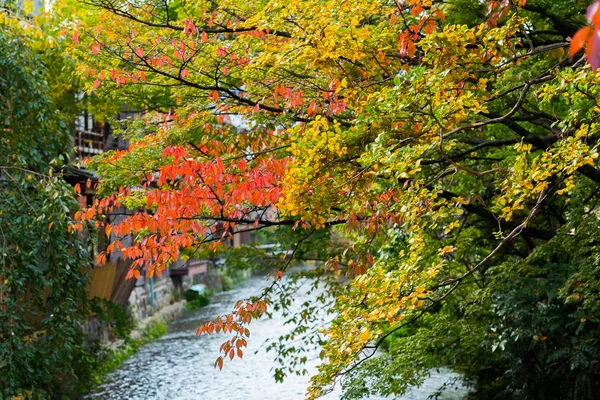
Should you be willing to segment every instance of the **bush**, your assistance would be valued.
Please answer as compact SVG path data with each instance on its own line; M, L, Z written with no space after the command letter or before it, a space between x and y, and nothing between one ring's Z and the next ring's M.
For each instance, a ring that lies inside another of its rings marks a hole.
M234 284L234 282L233 278L228 275L222 273L221 278L222 290L224 291L228 291L232 289Z
M94 298L92 306L92 311L98 315L102 321L106 323L110 334L112 336L119 339L124 339L128 338L131 331L134 327L133 322L125 308L109 300Z
M186 307L190 309L194 309L199 308L206 306L210 303L210 297L208 293L204 294L200 294L196 292L191 290L187 290L184 294L184 296L187 302Z

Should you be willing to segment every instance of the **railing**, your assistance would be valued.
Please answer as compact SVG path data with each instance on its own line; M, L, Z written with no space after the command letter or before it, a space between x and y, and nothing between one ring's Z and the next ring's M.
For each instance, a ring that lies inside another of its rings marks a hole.
M77 129L76 128L74 138L74 147L78 156L83 158L84 157L91 157L103 153L104 149L104 137L103 133L99 133Z

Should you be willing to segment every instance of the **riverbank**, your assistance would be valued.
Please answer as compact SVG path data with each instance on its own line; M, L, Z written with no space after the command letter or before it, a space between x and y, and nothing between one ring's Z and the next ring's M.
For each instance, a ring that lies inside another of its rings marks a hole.
M128 359L135 355L141 347L153 342L167 334L167 326L186 310L196 310L202 308L183 299L175 302L158 310L150 316L138 321L127 337L100 344L97 353L97 367L94 376L94 383L98 386L104 382L105 376L118 368ZM248 279L251 275L246 271L228 271L218 273L218 279L213 282L213 287L208 290L208 296L210 300L216 294L230 291ZM211 300L206 303L210 304Z
M94 382L97 386L102 384L105 376L116 369L126 360L136 353L142 345L148 344L167 334L167 329L168 323L172 321L185 309L186 301L182 300L161 309L157 311L151 316L141 320L133 330L131 330L127 338L100 344L97 353L97 367L94 376Z
M309 376L292 374L286 377L283 385L275 382L272 368L276 363L276 354L266 351L265 342L270 342L278 337L289 333L289 327L285 323L286 319L279 311L274 311L272 317L255 320L250 327L252 335L242 359L234 359L221 370L214 368L214 361L219 354L219 347L224 339L219 335L196 335L195 331L198 325L230 311L240 298L249 298L261 292L268 283L265 276L254 276L236 286L233 290L215 293L209 306L193 310L187 310L169 324L167 335L144 346L118 368L107 376L99 390L90 396L90 400L135 400L158 399L195 400L201 399L220 400L231 397L231 393L235 393L234 398L248 400L302 400L308 384ZM455 381L456 375L444 370L439 372L433 371L422 387L405 394L404 400L426 400L446 383ZM295 294L293 301L297 304L314 301L320 293L307 290L310 285L306 285ZM314 373L320 361L318 348L306 349L306 367L310 374ZM447 400L464 398L464 393L452 390L441 397ZM326 396L323 400L338 400L343 397L339 385L335 391ZM388 400L381 397L370 397L369 400Z

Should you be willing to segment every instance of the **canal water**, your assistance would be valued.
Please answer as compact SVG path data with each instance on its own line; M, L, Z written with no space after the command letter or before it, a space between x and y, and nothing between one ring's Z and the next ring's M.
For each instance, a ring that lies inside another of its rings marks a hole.
M222 372L214 368L213 364L224 336L214 335L197 337L194 331L199 325L231 310L236 301L256 295L267 283L264 277L253 277L230 291L216 294L211 305L198 310L188 311L169 325L167 335L139 349L137 353L123 363L118 369L106 376L104 383L95 393L89 395L87 399L102 400L146 400L150 399L167 400L302 400L308 384L308 376L290 376L282 383L276 383L273 378L274 353L266 353L264 342L269 339L278 337L289 330L289 326L283 326L284 318L279 315L253 322L250 327L251 333L248 347L244 352L244 358L226 362ZM406 400L425 400L441 386L456 375L449 372L436 372L420 387L400 398ZM463 388L452 388L439 399L461 399L466 392ZM314 371L320 360L316 351L308 363L308 371ZM342 399L339 387L322 399L337 400ZM311 299L308 294L297 293L293 296L301 302Z

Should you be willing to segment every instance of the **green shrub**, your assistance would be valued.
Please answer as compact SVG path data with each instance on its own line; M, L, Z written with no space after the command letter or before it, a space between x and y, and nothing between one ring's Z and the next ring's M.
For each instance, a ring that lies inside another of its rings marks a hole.
M198 297L193 300L187 302L186 307L190 309L194 309L204 307L210 304L210 299L208 296L204 295L199 295Z
M133 321L131 319L125 308L109 300L94 298L92 306L92 312L96 313L104 323L105 322L111 335L119 339L124 339L128 338L131 331L134 327Z
M184 296L187 302L186 308L190 309L194 309L203 307L210 304L210 297L209 293L201 294L191 290L187 290L189 291L184 292Z
M225 274L222 274L221 276L221 280L222 290L224 291L228 291L232 289L234 284L234 280L229 276Z
M89 269L92 264L88 249L89 242L81 234L68 230L73 222L71 216L79 210L73 189L59 174L47 174L52 169L56 172L64 160L60 155L68 152L71 132L65 118L58 110L47 81L51 76L37 50L29 46L28 40L4 25L0 33L0 122L2 129L0 140L0 289L3 294L0 300L0 399L8 399L26 392L33 398L75 398L87 385L90 378L93 358L86 345L82 327L90 310L86 291Z

